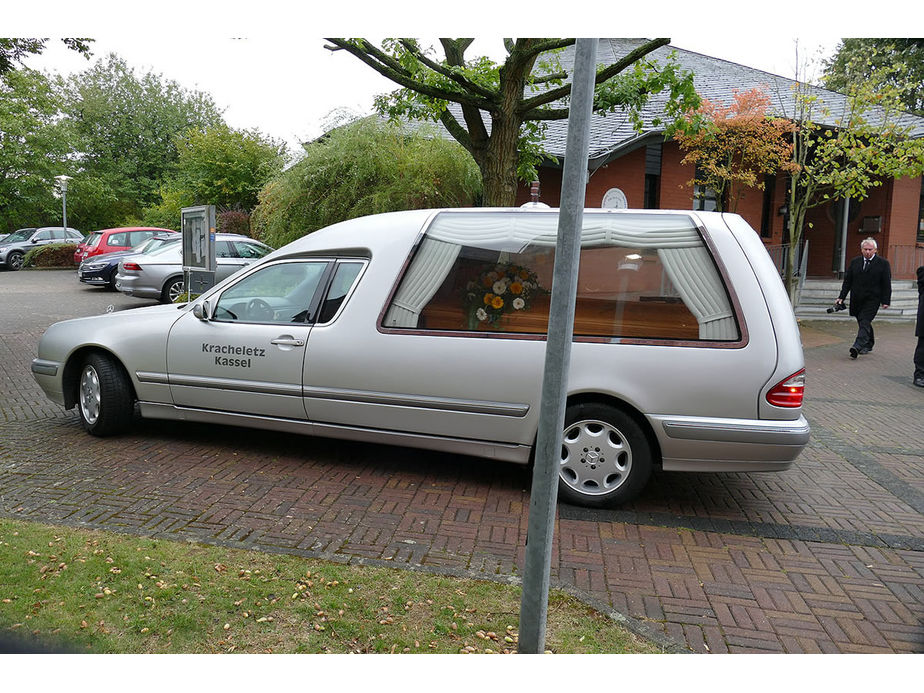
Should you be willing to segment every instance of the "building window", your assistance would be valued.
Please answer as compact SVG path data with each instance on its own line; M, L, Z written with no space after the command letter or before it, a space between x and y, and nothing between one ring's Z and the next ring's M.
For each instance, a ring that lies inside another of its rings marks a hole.
M658 209L660 205L660 184L662 152L662 145L659 143L646 145L646 157L644 187L644 208L649 209Z
M659 197L660 177L652 174L645 174L644 205L644 209L659 209Z
M922 182L919 207L919 216L917 238L917 242L924 243L924 177L922 177Z
M772 238L772 222L775 215L774 204L776 181L776 175L766 175L764 182L764 192L762 209L761 226L760 234L762 238Z
M697 184L694 186L693 209L697 211L714 211L718 210L717 195L713 189Z

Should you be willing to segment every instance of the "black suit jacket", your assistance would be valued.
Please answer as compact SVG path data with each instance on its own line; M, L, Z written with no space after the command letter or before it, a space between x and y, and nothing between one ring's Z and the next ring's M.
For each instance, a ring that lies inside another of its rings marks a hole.
M850 293L850 314L855 316L864 305L875 304L888 306L891 302L891 275L889 262L877 255L873 256L866 271L863 271L864 258L860 256L852 260L845 274L839 298L844 299Z
M918 298L918 304L915 336L924 337L924 265L916 269L917 276Z

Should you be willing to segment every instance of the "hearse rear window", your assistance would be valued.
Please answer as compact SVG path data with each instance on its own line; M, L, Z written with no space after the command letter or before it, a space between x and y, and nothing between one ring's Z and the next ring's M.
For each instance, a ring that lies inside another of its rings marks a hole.
M740 333L725 286L708 249L690 218L682 215L613 214L589 213L584 216L574 329L575 336L703 341L737 341ZM427 229L385 315L383 327L426 331L546 334L558 222L557 213L531 212L514 213L441 213Z

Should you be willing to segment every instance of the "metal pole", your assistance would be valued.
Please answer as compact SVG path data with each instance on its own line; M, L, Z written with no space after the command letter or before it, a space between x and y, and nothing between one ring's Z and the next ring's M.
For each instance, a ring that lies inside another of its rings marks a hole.
M520 614L519 653L540 653L544 651L552 545L558 486L558 476L573 328L585 191L587 176L588 146L594 87L597 39L577 39L558 229L538 434L535 454Z
M66 208L66 202L67 184L71 177L66 175L60 175L55 177L55 179L59 184L62 196L62 216L63 228L67 229Z
M846 269L846 260L848 237L848 232L850 197L848 196L844 198L843 213L841 220L840 238L840 249L837 269L839 276L843 276Z

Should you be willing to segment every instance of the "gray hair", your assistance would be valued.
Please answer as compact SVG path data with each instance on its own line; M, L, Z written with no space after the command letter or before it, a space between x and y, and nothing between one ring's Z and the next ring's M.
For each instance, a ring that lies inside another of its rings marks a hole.
M871 245L874 249L878 249L878 246L876 240L870 237L869 237L861 241L860 247L862 248L867 245Z

